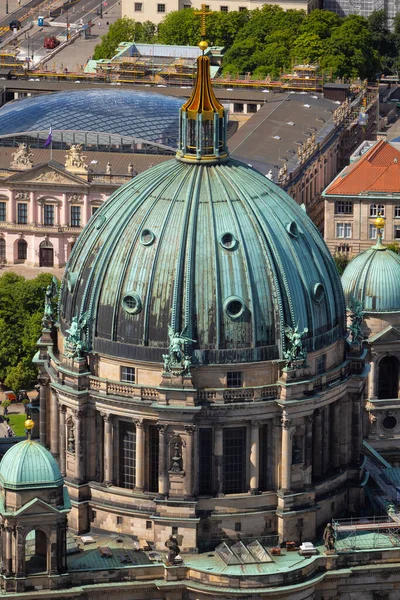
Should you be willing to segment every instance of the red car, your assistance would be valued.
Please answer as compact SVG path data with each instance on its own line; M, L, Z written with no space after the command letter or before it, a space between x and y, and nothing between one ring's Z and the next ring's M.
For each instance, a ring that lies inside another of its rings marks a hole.
M53 49L57 47L60 43L60 42L56 37L52 36L50 37L45 37L44 40L44 48L49 49Z

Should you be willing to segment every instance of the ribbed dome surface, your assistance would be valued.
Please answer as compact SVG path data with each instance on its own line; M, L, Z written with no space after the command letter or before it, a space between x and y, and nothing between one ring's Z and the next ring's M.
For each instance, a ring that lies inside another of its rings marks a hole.
M342 278L342 283L346 299L351 295L362 303L363 309L367 313L388 312L400 312L400 256L394 252L378 244L356 256L345 269Z
M18 490L29 488L57 487L63 485L64 481L61 475L58 465L56 461L47 449L37 442L29 440L26 440L11 447L6 453L0 463L0 482L3 488Z
M252 168L233 160L211 166L187 164L173 159L150 169L116 191L88 223L74 247L64 275L60 303L60 322L63 335L74 317L88 310L93 318L92 349L113 356L160 362L168 343L168 325L178 332L187 326L189 335L194 341L191 352L199 363L247 362L282 357L285 324L309 329L307 344L309 350L322 348L344 335L344 300L337 270L321 236L305 213L285 192Z

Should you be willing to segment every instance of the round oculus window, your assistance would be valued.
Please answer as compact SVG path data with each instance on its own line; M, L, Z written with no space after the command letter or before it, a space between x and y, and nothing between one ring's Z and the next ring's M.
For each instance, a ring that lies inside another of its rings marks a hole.
M123 298L122 303L123 309L129 314L135 314L139 313L142 309L142 302L140 297L138 293L134 292L128 292Z
M150 246L148 245L154 244L153 243L155 239L155 235L152 231L148 229L144 229L141 234L140 239L141 244L145 246Z
M224 249L229 250L234 250L237 246L238 243L237 240L233 234L229 232L225 232L219 239L220 244Z
M395 428L397 424L397 418L392 415L387 415L382 421L382 425L384 429L389 430L391 430Z
M297 238L299 234L298 229L296 222L291 222L286 225L286 229L291 236L295 238Z
M73 272L69 272L68 274L67 281L67 287L69 292L72 293L74 290L77 278L77 274Z
M315 303L320 304L324 298L325 296L325 289L322 283L316 283L313 288L313 299Z
M225 300L224 305L224 309L227 315L232 319L237 319L243 314L245 310L245 306L243 300L236 296L231 296Z

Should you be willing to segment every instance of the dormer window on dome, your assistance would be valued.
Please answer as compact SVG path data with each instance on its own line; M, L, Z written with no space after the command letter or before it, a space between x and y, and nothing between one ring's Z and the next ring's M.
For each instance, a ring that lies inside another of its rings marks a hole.
M177 158L189 162L220 162L228 157L227 144L226 146L227 117L225 109L216 98L212 86L210 76L210 57L203 55L208 46L205 36L205 5L202 5L202 41L198 44L203 53L197 60L197 76L195 85L190 98L180 109L180 131Z

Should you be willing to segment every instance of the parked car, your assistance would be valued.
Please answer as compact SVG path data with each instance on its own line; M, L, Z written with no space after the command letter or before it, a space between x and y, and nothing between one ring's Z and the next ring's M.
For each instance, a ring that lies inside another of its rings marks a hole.
M11 31L15 29L19 30L22 26L22 25L20 21L15 19L16 20L12 20L9 24L9 28Z
M50 37L45 37L44 40L44 48L49 49L53 49L57 47L60 43L60 42L56 37L52 36Z
M11 390L9 390L4 392L6 400L9 400L11 403L16 402L17 398L15 392Z

